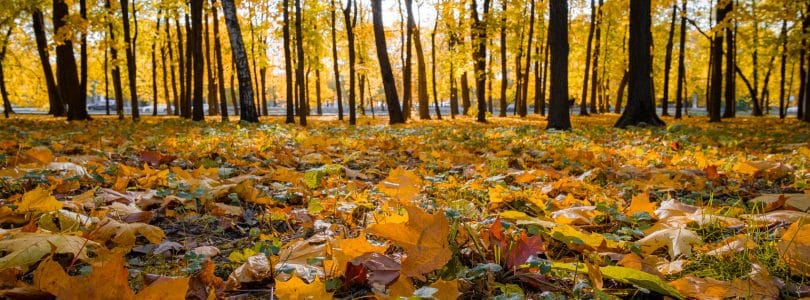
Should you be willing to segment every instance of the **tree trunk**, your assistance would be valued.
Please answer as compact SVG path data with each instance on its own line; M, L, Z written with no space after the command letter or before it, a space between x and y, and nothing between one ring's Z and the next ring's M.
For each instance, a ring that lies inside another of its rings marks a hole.
M541 116L546 116L546 91L548 79L548 75L550 67L550 50L549 45L550 37L550 26L547 30L546 40L544 48L543 69L543 74L541 79L540 102L540 112Z
M595 39L594 52L592 56L591 79L590 90L591 88L589 112L593 114L599 113L597 102L597 86L599 85L598 70L598 64L600 51L602 16L602 9L603 1L599 0L596 12L597 14L596 19L594 39Z
M336 11L337 9L334 0L331 0L331 28L332 46L333 66L334 74L335 90L336 100L337 98L338 118L339 120L343 120L343 110L342 93L340 79L340 74L338 62L338 58L336 36Z
M161 44L161 58L162 76L162 80L164 95L166 106L166 115L172 115L171 99L169 90L167 62L166 59L166 51L165 44ZM167 33L165 40L166 44L168 44L169 36ZM166 22L165 26L167 27L170 25Z
M389 124L397 124L405 122L401 111L397 94L396 87L392 70L388 56L382 17L382 9L381 0L372 0L373 27L374 32L376 51L379 61L382 80L386 98L386 103L388 107L389 119Z
M449 77L450 107L451 119L455 119L455 116L459 114L458 103L458 91L457 82L454 63L452 59L450 59L449 65ZM455 51L455 46L457 43L457 35L452 31L448 34L450 35L448 44L449 48L450 55L453 55Z
M806 122L810 122L810 91L807 90L810 86L810 60L810 55L807 55L808 42L807 44L808 37L808 33L810 30L810 5L807 5L802 22L802 36L800 54L800 73L799 104L797 117L801 120Z
M302 21L301 0L295 0L295 23L296 45L297 62L296 67L296 82L298 83L299 103L298 109L299 123L302 126L306 126L307 122L306 120L308 99L306 94L304 68L305 63L304 56L303 44ZM351 106L353 103L349 102Z
M9 27L2 41L2 45L0 48L0 96L2 96L4 113L5 118L9 119L10 113L14 113L13 112L5 82L4 67L3 63L5 58L7 47L10 41L10 37L12 32L13 27Z
M662 104L662 116L669 116L668 108L669 104L669 90L670 74L672 62L672 55L674 39L675 24L677 15L677 5L673 3L672 8L672 13L670 25L670 30L668 34L668 38L666 46L664 77L663 95ZM676 116L678 113L676 111Z
M550 103L547 129L567 130L571 128L569 112L568 85L568 56L569 52L568 35L568 0L559 0L549 2L549 45L551 54L550 58L551 78Z
M627 86L628 80L628 73L629 72L625 71L620 82L620 84L618 88L617 95L616 104L614 108L614 113L618 113L616 114L622 113L622 107L623 109L622 102L624 97L624 93Z
M436 72L436 64L437 66L436 57L436 33L438 25L438 19L436 19L434 23L434 27L431 36L431 58L432 62L431 67L432 68L431 72L432 90L436 115L438 120L442 119L440 110L439 106L439 102L437 89ZM373 101L372 103L372 112L373 110Z
M175 23L177 35L178 72L179 74L178 78L179 80L178 84L180 87L180 98L175 101L176 111L175 109L175 114L179 116L183 115L186 110L185 103L186 96L188 92L186 84L186 67L184 46L182 29L184 28L180 24L180 18L179 16L175 19Z
M686 25L686 10L687 0L682 0L682 11L680 24L679 41L678 67L676 97L675 119L682 119L682 112L684 101L684 97L685 69L685 47ZM668 97L665 96L665 102ZM665 89L665 94L666 94L667 89Z
M651 55L650 50L652 45L651 22L651 0L630 0L630 7L629 46L628 97L627 106L615 126L621 128L629 126L662 126L666 124L656 115L654 96L652 92L651 63Z
M193 72L194 64L194 57L193 52L194 50L192 38L192 31L190 18L188 14L184 14L186 34L187 37L186 42L185 57L186 67L185 66L186 75L185 73L186 97L183 101L184 105L183 104L184 109L181 115L185 118L193 118L193 100L194 90L193 92L194 76Z
M736 55L735 40L735 29L728 24L725 29L726 47L726 60L725 87L725 109L723 114L723 118L733 118L736 114L736 93L735 74L734 72ZM732 12L734 9L734 1L729 0L728 7L728 13Z
M477 122L486 122L486 60L487 22L489 18L489 12L490 0L484 0L483 5L483 16L479 19L476 0L472 0L471 5L473 24L473 31L476 37L473 39L474 49L474 63L476 86L476 94L478 103Z
M160 30L160 20L159 16L161 11L158 11L158 15L156 23L156 27L155 31L156 35L154 36L151 49L152 67L151 74L152 72L152 88L153 104L153 108L152 115L155 116L157 115L158 105L158 96L157 73L157 68L158 70L156 55L156 48L158 37Z
M588 110L587 103L588 97L588 87L590 75L590 65L592 53L592 43L595 29L596 17L596 9L595 0L591 0L591 12L589 32L588 37L586 49L585 71L584 73L583 84L580 102L580 115L584 116L589 115Z
M709 111L710 122L721 122L721 107L722 87L723 77L722 68L723 46L723 32L718 30L715 34L711 49L712 55L711 64L711 77L710 94L707 105L708 113ZM716 24L722 24L730 6L730 0L729 4L722 7L718 5L716 9Z
M49 98L49 113L56 117L65 116L66 112L65 108L65 104L58 90L52 69L48 52L48 44L44 26L44 19L42 11L35 8L32 13L33 25L33 29L37 46L37 50L44 73L45 80Z
M215 116L219 114L218 86L218 82L214 75L214 63L211 56L211 38L209 28L209 17L207 11L204 14L204 28L205 34L204 45L206 73L207 87L207 103L209 104L208 113L209 116ZM210 9L214 9L212 5Z
M507 17L506 14L508 0L502 0L501 7L502 5L502 13L500 33L500 47L501 77L500 100L500 106L499 117L506 117L507 109L507 103L506 98L508 83L507 51L506 30Z
M56 75L58 83L58 90L63 99L68 106L67 120L89 120L90 118L86 109L86 99L81 96L79 77L73 49L73 44L70 39L66 39L58 43L56 49ZM68 5L62 0L53 0L53 16L54 32L58 32L62 27L66 26L65 18L69 15L68 10Z
M130 31L129 16L129 5L128 0L121 0L122 22L123 31L126 48L126 56L130 94L131 112L132 119L135 121L139 120L139 106L137 92L137 75L135 49L137 34L131 35ZM135 13L133 10L133 16Z
M251 84L251 79L247 57L241 32L237 18L235 5L233 0L223 0L223 10L232 50L232 59L237 65L236 71L239 83L240 120L248 122L257 122L259 121L255 105L253 101L253 92Z
M202 30L202 8L203 0L190 0L191 4L191 22L192 30L189 39L192 50L193 72L193 115L192 120L197 121L204 121L203 100L204 60L202 41L203 37Z
M526 52L526 58L525 67L522 69L525 71L521 86L522 87L522 91L520 111L520 116L523 117L527 116L529 75L530 74L532 54L532 45L534 33L535 13L535 0L530 0L530 15L529 28Z
M80 37L81 41L80 50L80 87L79 87L83 103L87 103L87 89L88 67L87 44L87 33L83 31ZM86 0L79 0L80 15L83 20L87 20L87 9Z
M782 49L780 69L780 81L779 85L780 89L779 98L779 115L780 119L784 119L786 116L785 81L786 73L787 49L787 42L788 38L787 33L787 20L783 19L782 22L781 37L782 35Z
M216 6L216 0L211 0L212 5L211 6L213 18L214 49L217 68L217 78L220 96L220 114L223 122L227 122L229 119L228 115L226 90L224 80L224 68L223 64L219 28L219 23L218 14ZM238 113L235 106L234 108L235 113Z
M178 106L179 98L176 79L174 58L172 46L170 24L168 17L164 17L164 22L166 26L165 30L166 38L166 43L168 51L170 70L169 68L171 82L172 94L172 101L170 101L167 92L167 114L172 115L172 114L176 115L179 109ZM172 103L174 107L172 110Z
M355 25L357 12L355 12L355 21L352 21L352 16L351 12L352 6L352 0L348 0L346 8L343 11L345 20L348 43L349 65L349 92L348 96L349 114L349 125L356 125L356 90L355 86L356 78L355 62L356 58L355 43L355 38L353 28ZM302 53L299 59L303 59Z
M294 114L294 95L292 62L292 58L290 46L291 41L290 32L289 4L289 0L282 0L283 20L283 25L282 29L283 33L283 47L285 66L285 81L286 103L286 116L285 123L290 124L295 123ZM342 109L340 118L342 121ZM334 34L333 36L333 46L334 44ZM334 12L333 14L333 20L334 18Z
M423 120L430 120L429 105L429 98L427 88L427 77L426 64L419 31L415 23L412 5L413 0L405 0L405 2L408 18L408 32L410 32L409 40L412 40L414 44L417 58L417 86L419 109L419 117Z

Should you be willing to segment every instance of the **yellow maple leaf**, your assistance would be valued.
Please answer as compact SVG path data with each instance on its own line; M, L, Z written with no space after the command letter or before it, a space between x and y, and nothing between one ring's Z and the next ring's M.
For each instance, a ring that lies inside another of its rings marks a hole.
M306 284L302 279L297 276L292 276L290 280L286 281L275 280L275 296L282 300L287 299L332 299L332 293L327 292L325 285L317 276L312 283Z
M408 277L413 277L425 281L423 274L443 267L452 255L447 239L450 232L450 225L442 213L429 214L414 206L404 206L408 213L408 221L404 224L374 224L368 228L368 233L387 238L398 246L403 248L407 255L402 264L402 274Z
M129 247L134 245L136 240L136 234L142 235L151 243L157 244L161 242L165 235L163 230L155 226L143 223L124 223L109 218L100 222L99 228L97 228L92 236L93 240L104 243L111 240L116 246L125 247Z
M647 212L651 216L655 217L656 203L650 202L649 193L645 191L636 195L632 197L631 202L626 211L626 215L631 216L637 213L642 212Z
M332 248L334 261L336 269L336 275L340 275L344 273L346 268L346 264L355 258L367 253L373 252L378 253L384 253L387 247L374 245L369 242L366 238L365 233L361 231L358 237L349 239L337 239Z
M25 156L29 159L37 163L42 164L48 164L54 160L54 156L52 152L48 148L44 147L35 147L25 152Z
M17 205L17 211L22 212L49 212L58 210L63 207L63 203L58 201L55 197L51 196L50 191L42 187L38 187L23 194L21 201Z
M421 187L421 178L411 171L406 170L399 167L390 171L389 176L379 183L377 186L380 191L393 198L403 201L412 201L420 191Z
M779 241L777 246L784 260L793 271L806 276L810 276L810 220L806 219L801 219L792 224L784 233Z

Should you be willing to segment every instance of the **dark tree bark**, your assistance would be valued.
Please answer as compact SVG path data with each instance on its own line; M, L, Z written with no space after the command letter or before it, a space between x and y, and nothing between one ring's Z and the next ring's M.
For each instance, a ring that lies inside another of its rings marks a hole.
M549 113L547 129L566 130L571 128L569 112L568 85L568 56L569 52L568 35L568 0L549 1L549 44L551 56L550 55L551 80Z
M255 105L253 101L253 92L251 84L251 78L245 48L236 14L236 9L233 0L223 0L223 10L232 50L232 60L237 64L236 71L239 83L240 120L248 122L257 122L259 121Z
M711 68L710 89L707 107L709 114L710 122L721 122L721 105L722 89L723 75L722 68L723 46L723 31L717 31L713 39L711 51ZM716 11L716 24L722 24L730 8L730 0L729 3L721 7L718 3Z
M735 75L734 71L736 63L735 61L736 57L735 34L736 28L735 30L736 25L734 26L727 25L725 29L726 48L725 55L726 60L725 87L725 109L723 114L723 118L733 118L736 114L736 92ZM734 9L734 1L729 0L728 7L728 12L731 13Z
M522 23L518 40L517 52L515 56L515 80L516 82L514 95L513 100L515 108L513 114L514 115L518 115L522 110L524 104L521 98L522 96L522 86L523 84L522 67L521 61L523 56L523 43L524 33Z
M438 26L438 18L434 22L434 26L433 30L431 34L431 58L432 62L431 67L432 92L434 101L435 111L438 120L441 120L442 118L439 106L439 102L437 89L436 70L436 64L437 66L436 57L436 33ZM373 111L373 101L371 106Z
M219 23L218 14L216 6L216 0L211 0L212 5L211 6L213 17L214 48L217 68L217 78L220 96L220 114L223 122L227 122L229 120L228 115L226 90L224 80L224 69L222 57L219 29ZM235 106L235 113L238 113Z
M297 62L296 69L296 82L298 83L299 103L298 109L299 123L302 127L307 125L306 117L307 113L307 105L308 101L305 84L304 65L305 65L303 45L302 18L301 0L295 0L295 23L296 45ZM352 100L354 99L350 99L350 105L353 105Z
M806 10L802 22L802 36L800 54L800 73L799 104L797 117L801 120L806 122L810 122L810 91L807 90L810 86L810 59L810 55L807 55L808 43L808 33L810 30L810 5L806 5Z
M344 17L345 21L348 44L349 64L349 91L348 95L349 115L349 125L356 125L356 89L355 85L356 81L356 57L354 29L356 22L357 11L354 12L354 17L352 17L352 0L348 0L347 5L343 10Z
M192 118L193 112L193 101L192 101L194 93L193 89L194 77L193 71L194 57L193 53L194 49L193 45L191 23L190 18L188 14L184 14L186 34L187 37L186 42L185 62L186 62L185 70L186 72L185 77L186 93L186 97L183 101L184 105L181 114L183 118Z
M602 11L603 1L599 0L597 10L597 16L595 28L595 33L594 37L595 41L592 65L592 76L591 80L590 107L590 113L599 113L597 102L597 86L599 85L598 70L601 37L602 15Z
M32 13L33 25L33 29L37 46L37 50L44 73L45 80L49 98L49 113L56 117L65 116L66 112L65 106L65 102L63 101L58 89L51 65L49 56L47 39L44 27L44 19L42 11L35 8Z
M628 73L629 72L625 71L620 82L620 84L618 88L617 95L616 104L614 108L614 113L622 113L623 106L622 103L624 96L625 90L627 86L628 80Z
M523 75L524 77L522 81L522 91L520 111L520 116L525 117L528 112L528 90L529 76L531 68L532 52L532 45L534 33L535 13L535 0L530 0L530 16L528 36L526 52L526 58L525 67L522 69L526 72Z
M116 105L116 113L119 120L124 120L124 115L123 90L121 78L121 70L119 65L116 63L112 66L111 74ZM111 43L109 49L112 61L115 62L118 60L118 50L113 43ZM111 41L116 41L115 32L112 23L108 23L108 30ZM105 8L109 11L111 8L110 0L105 0Z
M550 54L549 41L551 36L547 32L546 39L544 49L543 68L542 66L543 71L541 81L540 99L539 108L541 116L546 116L546 91L548 79L548 74L550 67ZM550 26L547 31L550 32Z
M615 126L621 128L638 125L655 126L662 126L666 124L656 115L654 96L652 92L651 63L651 55L650 51L652 43L651 24L651 7L650 0L630 0L630 7L629 46L628 97L627 106Z
M487 25L486 23L489 18L489 12L490 0L484 0L483 5L483 16L479 19L477 8L477 0L472 0L471 5L474 39L473 37L474 55L474 63L476 86L476 96L478 104L477 109L477 122L486 122L486 54L487 32Z
M197 121L204 121L203 100L204 61L202 39L203 39L202 28L202 10L203 0L191 0L191 12L192 30L189 40L191 41L193 68L193 115L192 120Z
M109 52L107 48L104 48L104 89L105 105L106 115L110 115L110 105L109 101L110 97L109 92ZM104 38L106 41L108 38L108 34L105 29ZM164 74L165 72L165 56L164 58ZM108 22L105 15L105 23ZM165 83L165 77L164 79L164 85Z
M392 70L388 56L384 29L382 19L382 9L381 0L372 0L373 27L374 31L376 51L378 57L383 85L386 97L386 103L388 107L389 119L389 124L397 124L405 122L400 107Z
M499 117L506 117L507 105L506 97L508 84L507 50L506 31L507 15L506 17L507 5L508 0L502 0L501 5L502 9L502 13L500 33L500 52L501 74L500 103Z
M135 51L136 40L137 38L137 32L133 36L130 32L129 15L129 4L128 0L121 0L122 24L126 48L126 56L130 94L131 112L132 119L135 121L139 120L139 106L137 92L137 75ZM133 16L135 13L133 10ZM137 21L135 23L137 27Z
M56 75L58 83L58 89L62 98L68 106L67 120L91 120L86 109L86 99L81 96L79 77L73 49L73 44L70 39L66 39L57 44L56 51ZM68 5L62 0L53 0L53 16L54 32L58 32L62 27L66 26L65 18L68 16Z
M449 103L450 107L451 119L455 119L455 116L459 114L458 99L458 91L455 67L453 60L451 59L449 63L449 88L450 96ZM458 41L458 37L456 33L451 31L449 34L448 44L451 55L455 52L455 47Z
M155 36L153 40L151 48L152 70L151 69L152 77L152 86L153 104L153 108L152 115L155 116L157 115L158 105L158 96L157 73L157 68L158 70L156 55L157 37L160 31L160 11L158 11L158 15L156 23Z
M171 98L169 90L168 75L169 77L167 66L166 53L167 51L165 46L170 43L168 42L170 38L167 33L165 40L165 44L161 44L161 55L162 77L162 86L163 84L164 97L166 105L166 111L167 115L172 115L172 107ZM167 18L165 26L168 27L169 25Z
M290 45L291 41L290 32L289 4L289 0L282 0L283 20L283 47L285 66L286 113L285 123L290 124L295 123L294 114L294 97L292 61L292 58ZM342 119L342 110L340 111L341 115L340 119Z
M430 120L429 105L429 98L427 88L427 77L426 64L419 31L414 18L412 4L413 0L405 0L405 2L408 18L408 30L411 34L410 38L414 43L417 59L417 86L419 109L419 117L423 120Z
M10 118L10 113L14 113L13 112L5 82L4 66L3 64L5 57L8 44L9 43L13 27L9 27L4 36L2 42L2 46L0 46L0 96L2 96L3 103L4 113L5 118Z
M786 70L787 52L787 42L788 38L787 33L787 20L783 19L782 22L781 34L782 38L782 49L780 67L779 99L779 115L780 119L784 119L786 116L786 110L785 87Z
M675 119L682 119L682 111L684 104L684 97L685 71L685 47L686 25L686 14L687 2L686 0L682 0L681 19L680 23L679 42L678 67L676 98ZM666 95L665 100L666 102Z
M670 29L666 46L664 77L663 95L662 104L662 116L669 116L668 108L669 104L669 96L670 74L672 62L672 53L673 49L675 25L677 14L677 8L676 4L673 4L672 9L672 13L670 25Z
M461 76L460 81L461 79L461 86L462 114L466 116L468 112L471 105L471 101L470 96L471 92L470 90L468 76L468 72L465 71Z
M180 24L179 15L175 20L177 40L178 70L179 75L178 77L180 89L180 97L175 102L176 109L175 114L179 116L183 115L187 109L185 100L188 93L186 82L186 67L184 46L183 36L182 32L183 28Z
M204 30L205 32L204 45L206 73L207 87L207 101L209 105L208 112L208 116L215 116L219 114L218 86L218 82L214 75L214 68L215 66L211 56L212 49L211 45L209 20L208 13L204 11ZM211 6L211 10L214 10L213 6Z
M320 70L319 68L315 70L316 74L316 111L319 116L323 114L322 109L321 87L321 81Z
M590 76L590 65L592 53L592 43L595 29L596 17L596 7L595 0L591 0L591 14L589 31L586 49L586 59L584 76L583 81L582 94L581 92L582 97L580 100L580 115L584 116L589 115L588 110L587 104L588 94L588 87Z
M172 47L171 34L171 24L167 16L164 16L166 43L168 51L169 60L168 60L171 84L172 92L172 100L168 100L168 92L166 96L167 98L167 115L177 115L179 108L178 106L179 102L179 98L175 70L174 56ZM172 110L172 105L174 107Z
M338 62L337 44L336 37L336 12L337 8L334 0L331 0L331 28L332 46L333 66L334 74L335 90L336 100L337 98L338 118L339 120L343 120L343 110L342 93L340 79L340 74Z
M541 73L542 71L540 66L541 54L541 44L542 38L538 38L538 41L535 47L535 54L537 58L534 63L534 114L540 114L540 103L541 99L540 97L542 88Z
M402 105L403 115L406 120L410 119L411 115L412 103L412 50L413 28L410 24L410 18L407 18L407 23L405 33L403 64L402 71L403 81L402 85L403 89L403 94ZM401 5L400 7L400 14L402 17ZM409 0L405 0L407 4Z

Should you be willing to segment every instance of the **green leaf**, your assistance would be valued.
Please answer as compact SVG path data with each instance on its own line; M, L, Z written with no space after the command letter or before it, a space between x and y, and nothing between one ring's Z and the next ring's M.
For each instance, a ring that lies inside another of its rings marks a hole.
M607 278L620 282L633 285L653 291L662 295L669 296L678 299L685 299L680 293L658 277L652 274L637 270L618 266L607 266L600 268L602 275ZM565 263L552 263L552 269L562 270L586 274L588 269L583 264Z

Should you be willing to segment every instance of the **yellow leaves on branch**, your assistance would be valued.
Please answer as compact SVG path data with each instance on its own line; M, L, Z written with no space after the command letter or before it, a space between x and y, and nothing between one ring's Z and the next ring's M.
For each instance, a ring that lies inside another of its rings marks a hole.
M452 255L447 239L450 232L450 227L448 221L442 213L429 214L414 206L408 205L404 207L408 213L408 221L404 224L388 223L371 225L368 229L368 233L389 239L396 245L403 248L407 256L402 263L402 274L409 277L425 280L424 274L443 267L450 259Z
M122 254L118 253L108 253L91 262L92 270L90 274L83 276L71 276L66 273L61 265L49 259L41 263L34 273L33 283L36 288L51 293L58 299L76 300L89 299L140 299L144 300L161 299L185 299L189 278L168 278L160 279L140 291L137 295L130 289L128 279L128 271L124 266L126 262Z

